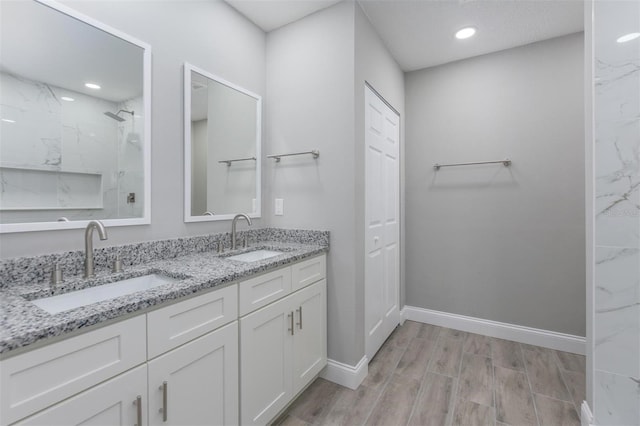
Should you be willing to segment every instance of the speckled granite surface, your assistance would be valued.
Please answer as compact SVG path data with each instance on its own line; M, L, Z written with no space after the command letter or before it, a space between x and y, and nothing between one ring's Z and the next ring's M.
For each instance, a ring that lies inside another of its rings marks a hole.
M106 247L96 250L96 278L89 280L82 279L84 252L70 252L25 258L5 259L0 264L0 355L44 339L60 335L132 312L143 311L147 308L218 286L223 285L309 257L328 251L329 245L329 233L324 231L285 230L266 228L247 231L239 235L250 235L250 247L232 252L228 250L220 256L213 250L219 240L223 240L228 246L229 234L219 234L149 242L113 247ZM147 290L52 315L28 301L49 295L144 275L158 273L180 279L175 282ZM282 251L281 255L264 260L249 263L230 260L225 256L257 249L268 249ZM44 267L58 261L65 273L65 281L52 292L49 285L50 268ZM120 254L124 265L124 272L116 274L110 272L110 264L116 253Z

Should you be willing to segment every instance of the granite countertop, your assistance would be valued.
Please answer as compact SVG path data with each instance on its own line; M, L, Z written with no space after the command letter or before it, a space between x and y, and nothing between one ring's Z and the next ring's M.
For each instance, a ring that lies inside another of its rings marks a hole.
M47 282L19 284L0 288L0 355L48 338L62 335L134 312L144 313L148 308L219 286L223 286L242 279L328 251L328 244L266 241L261 241L251 247L221 254L210 251L193 253L182 256L126 267L123 273L98 272L94 279L72 278L62 283L52 292ZM150 289L54 314L49 314L29 301L47 296L144 275L156 273L179 279L174 282ZM285 253L261 261L245 262L230 260L228 256L258 249L278 250Z

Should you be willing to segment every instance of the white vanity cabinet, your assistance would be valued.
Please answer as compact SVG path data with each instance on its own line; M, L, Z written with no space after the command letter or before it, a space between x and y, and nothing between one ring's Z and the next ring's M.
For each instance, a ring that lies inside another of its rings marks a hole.
M238 425L238 322L234 322L156 358L148 362L149 400L149 425Z
M292 288L300 288L271 303L240 318L240 353L241 425L259 425L268 423L326 366L326 269L318 273L317 265L324 265L325 259L323 255L279 270L285 277L281 282L289 281L288 273L294 278ZM243 284L258 289L261 276L248 281L240 283L240 306L251 305L250 301L243 301ZM263 277L267 287L273 289L273 275L266 273ZM270 292L257 294L261 295L274 293ZM244 292L249 295L253 292Z
M96 425L125 426L146 424L147 413L146 409L147 399L146 389L147 385L147 375L146 366L143 365L77 395L24 420L16 424L23 426L72 426L81 425L85 426Z
M0 425L16 424L49 426L64 425L187 425L238 425L238 286L234 284L179 302L0 361L1 384L0 389Z
M311 382L326 364L326 255L321 255L211 291L13 356L0 360L0 425L119 425L154 426L268 424Z

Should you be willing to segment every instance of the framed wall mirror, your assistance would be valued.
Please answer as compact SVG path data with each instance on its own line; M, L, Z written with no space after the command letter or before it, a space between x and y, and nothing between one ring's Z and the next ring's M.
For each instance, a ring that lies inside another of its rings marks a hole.
M0 88L0 232L17 232L77 228L85 227L89 220L100 219L108 226L150 224L150 128L151 50L149 45L55 2L27 0L0 3Z
M252 217L261 217L261 121L262 101L260 96L187 63L184 67L185 155L185 222L224 220L232 219L237 213L245 213Z

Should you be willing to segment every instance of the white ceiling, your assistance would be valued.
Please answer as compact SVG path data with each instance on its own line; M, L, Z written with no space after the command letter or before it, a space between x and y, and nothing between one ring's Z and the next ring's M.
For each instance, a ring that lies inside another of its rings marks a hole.
M267 32L271 31L289 23L296 21L310 14L340 2L342 0L224 0L229 4L263 30Z
M44 5L29 1L0 1L0 49L2 56L0 66L3 71L66 89L115 102L130 99L142 95L143 50L139 47ZM84 82L96 82L103 88L98 91L86 88Z
M402 69L406 71L420 69L582 31L584 17L582 0L358 0L365 13ZM266 32L297 20L309 14L337 3L337 1L275 0L225 0ZM474 37L466 40L456 40L453 33L466 26L474 26L479 30Z
M428 1L359 0L360 4L371 22L402 69L408 71L424 68L527 44L534 42L582 31L584 18L582 0L470 0ZM475 36L465 40L458 40L453 36L458 29L470 26L478 28Z

